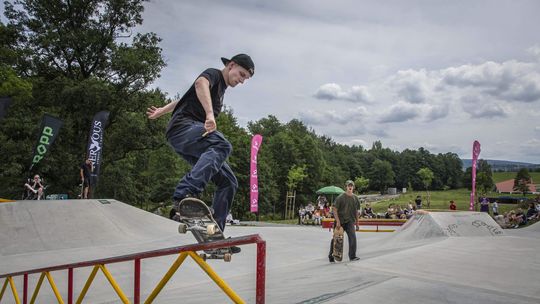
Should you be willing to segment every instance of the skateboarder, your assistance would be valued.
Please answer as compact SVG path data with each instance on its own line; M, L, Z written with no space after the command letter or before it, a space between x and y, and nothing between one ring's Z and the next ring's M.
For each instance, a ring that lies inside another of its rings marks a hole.
M155 119L169 112L173 112L166 131L166 137L168 142L177 153L192 165L192 169L180 180L173 194L173 202L176 209L181 200L187 197L196 197L203 191L207 183L211 180L217 186L212 203L215 219L223 232L227 218L238 184L237 180L229 165L225 162L232 150L231 143L218 131L215 119L222 110L224 93L227 87L235 87L253 76L254 72L254 64L249 55L239 54L230 59L221 58L224 65L224 69L209 68L202 72L181 99L170 103L162 107L153 106L147 109L147 115L149 119Z
M354 186L354 182L351 180L347 180L345 184L346 188L346 192L338 196L333 207L335 220L334 225L334 229L339 229L341 226L347 234L349 246L348 256L351 261L355 261L360 259L356 255L356 230L358 223L358 212L360 203L358 198L353 194ZM330 245L329 260L332 264L334 262L333 251L333 244L334 240L333 237Z

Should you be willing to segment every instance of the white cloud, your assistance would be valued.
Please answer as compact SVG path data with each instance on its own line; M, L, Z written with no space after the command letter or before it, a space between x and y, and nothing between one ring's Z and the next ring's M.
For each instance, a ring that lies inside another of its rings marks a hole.
M500 100L505 100L509 102L534 102L540 100L540 68L537 64L531 63L520 62L514 60L500 63L490 61L477 65L464 65L457 67L448 68L440 72L443 78L442 80L445 84L459 88L473 88L488 95Z
M329 100L343 100L355 102L370 103L371 101L371 97L366 86L354 86L349 90L343 90L339 84L333 83L328 83L319 87L313 96L318 99Z
M430 122L443 118L447 117L449 114L449 107L446 103L445 105L439 105L429 106L428 112L426 115L426 121Z
M411 120L419 116L419 108L412 105L406 103L400 102L400 103L393 105L389 110L382 114L378 120L378 122L383 123L387 123L402 122L406 121Z
M320 126L324 126L337 123L338 124L344 124L352 122L356 122L360 120L369 114L365 107L361 106L352 109L346 108L342 110L329 110L325 111L315 110L309 110L298 113L300 118L305 124Z
M527 52L531 54L536 57L536 58L540 60L540 45L537 44L527 49Z
M472 97L464 97L462 100L462 107L464 111L468 113L471 117L476 118L486 118L507 117L511 111L510 107L497 102L488 101L482 100L478 98Z
M386 130L381 128L381 129L370 130L369 133L377 137L378 138L386 138L390 137L390 136Z
M396 75L390 78L390 86L396 91L398 98L414 104L423 103L427 101L428 93L431 87L430 80L430 76L425 69L418 70L410 70L397 71Z

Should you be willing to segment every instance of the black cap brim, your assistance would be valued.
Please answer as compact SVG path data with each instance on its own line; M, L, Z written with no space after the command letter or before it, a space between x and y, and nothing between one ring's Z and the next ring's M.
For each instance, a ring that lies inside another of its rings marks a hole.
M221 57L221 61L222 61L224 65L227 65L231 60L224 57Z

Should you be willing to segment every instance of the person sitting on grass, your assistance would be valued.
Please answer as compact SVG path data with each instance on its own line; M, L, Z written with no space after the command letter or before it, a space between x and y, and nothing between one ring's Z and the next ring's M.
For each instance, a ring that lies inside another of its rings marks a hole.
M374 214L370 204L368 203L367 202L365 208L362 209L362 217L367 218L374 218L375 216L375 214Z
M455 204L453 200L451 200L450 203L449 209L452 210L456 211L455 210L457 209Z
M535 204L532 202L530 202L529 205L529 207L526 214L526 219L529 220L537 220L539 216L538 210L536 208Z
M516 211L512 210L509 212L508 219L509 224L510 222L510 228L517 228L522 225L526 224L526 219L524 215L522 210L519 207Z

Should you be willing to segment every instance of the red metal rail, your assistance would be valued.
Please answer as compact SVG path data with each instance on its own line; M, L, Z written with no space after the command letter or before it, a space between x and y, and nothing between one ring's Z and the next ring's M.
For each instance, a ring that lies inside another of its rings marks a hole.
M130 261L134 261L134 293L133 298L135 304L140 304L140 264L142 259L157 257L168 255L177 254L181 252L206 250L233 246L237 246L256 243L257 247L256 276L256 304L265 304L265 282L266 260L266 241L261 238L258 234L250 235L225 239L208 243L185 245L155 250L96 260L52 266L5 274L0 274L0 279L24 275L23 302L25 304L28 292L27 283L29 274L57 271L60 270L68 270L68 304L73 303L73 269L93 266L101 264L109 264Z

